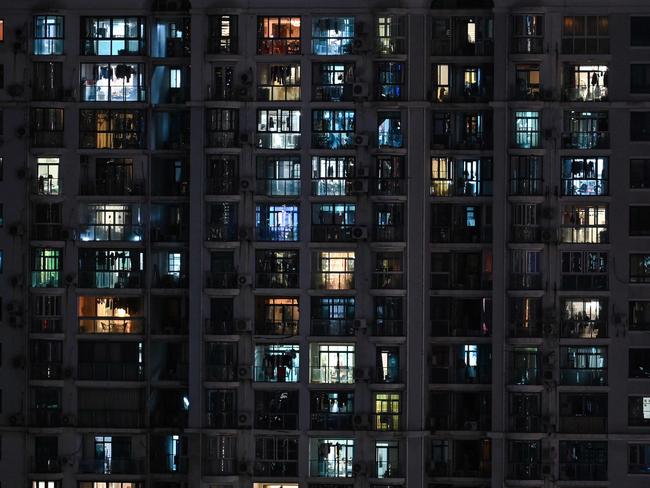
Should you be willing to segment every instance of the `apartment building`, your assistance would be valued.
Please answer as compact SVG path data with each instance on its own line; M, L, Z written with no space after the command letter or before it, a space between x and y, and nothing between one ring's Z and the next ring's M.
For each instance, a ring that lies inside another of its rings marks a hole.
M646 487L650 470L650 7L646 0L378 0L320 3L289 0L115 0L111 2L4 0L0 14L0 482L1 488L355 488Z

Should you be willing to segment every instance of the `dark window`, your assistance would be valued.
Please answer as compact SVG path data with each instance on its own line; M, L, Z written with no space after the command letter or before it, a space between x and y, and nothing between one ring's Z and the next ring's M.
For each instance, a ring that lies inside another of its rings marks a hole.
M629 236L650 236L650 206L630 206L629 211Z
M562 54L609 54L609 25L607 16L566 16L563 21L562 44Z
M636 94L646 94L650 93L650 64L631 64L630 89L631 93Z
M629 269L629 279L631 283L650 283L650 254L630 254Z
M630 188L635 189L643 189L650 188L650 159L632 159L630 162Z
M650 141L650 112L630 112L630 141Z
M237 33L238 17L231 15L216 15L210 17L209 22L208 52L215 54L237 54Z
M650 378L650 349L631 348L629 351L629 378L646 379Z
M632 46L650 46L650 16L645 16L643 17L631 17L631 36L630 41Z

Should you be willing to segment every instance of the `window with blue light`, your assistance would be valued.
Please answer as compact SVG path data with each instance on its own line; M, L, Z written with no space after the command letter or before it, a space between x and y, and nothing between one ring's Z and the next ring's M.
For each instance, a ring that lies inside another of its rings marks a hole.
M328 17L314 18L312 29L312 53L316 55L337 55L350 54L352 49L355 35L355 21L354 17L338 17L334 18Z
M562 159L562 196L600 196L608 194L608 157L596 157L584 158L572 157Z
M380 148L403 148L403 139L401 119L401 113L397 111L393 111L389 112L378 112L378 139L377 143Z
M376 63L377 85L377 98L380 100L399 100L403 98L405 85L405 64L401 62L388 61Z
M62 55L64 44L64 16L40 15L34 17L34 34L33 55Z
M353 110L312 110L312 147L320 149L343 149L352 147L354 137L356 117L356 112Z
M298 205L287 205L261 204L256 206L256 239L262 241L299 241L299 209Z

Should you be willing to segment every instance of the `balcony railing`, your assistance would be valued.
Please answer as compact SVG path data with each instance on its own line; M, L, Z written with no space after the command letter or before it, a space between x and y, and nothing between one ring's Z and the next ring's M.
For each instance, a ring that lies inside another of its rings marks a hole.
M255 234L256 240L265 241L281 242L284 241L299 241L299 233L298 226L285 226L263 227L259 226L255 228Z
M606 433L607 431L608 418L605 416L560 416L560 421L559 426L561 432L586 434L599 433Z
M299 321L295 320L282 320L278 321L268 320L256 321L255 328L255 333L262 335L286 335L291 336L298 334Z
M32 226L32 231L31 240L47 240L52 241L63 240L63 227L61 223L34 223Z
M208 224L206 228L206 238L208 241L225 242L230 241L234 241L238 240L238 230L237 226L230 224Z
M571 132L562 134L562 149L607 149L610 145L608 131L591 131L587 132Z
M515 368L512 368L509 375L509 380L510 384L519 385L535 385L540 384L541 380L541 372L540 368L534 367L519 367Z
M310 418L310 428L314 430L353 430L353 413L340 413L322 412L320 413L311 413Z
M31 424L36 427L57 427L62 425L62 412L60 408L32 408L30 411Z
M180 242L188 240L189 230L187 226L183 225L159 226L152 222L151 229L151 242Z
M102 362L84 363L80 362L77 368L77 378L80 380L103 381L144 381L144 364L138 363Z
M84 334L144 334L144 317L119 318L111 317L79 317L79 333Z
M36 317L32 317L31 326L31 333L63 333L62 316L53 316L49 317L43 316Z
M447 272L430 272L431 280L431 289L461 289L478 290L482 289L486 290L491 288L492 284L492 273L471 273L455 276Z
M355 240L352 234L354 226L352 225L311 225L311 239L315 242L352 242Z
M560 382L562 385L583 386L605 386L607 383L607 371L604 369L578 368L561 368L560 373Z
M562 290L571 291L604 291L608 290L608 274L561 274L561 286Z
M230 429L237 428L238 423L237 420L237 412L232 411L230 412L212 412L208 411L206 414L206 421L205 423L207 428L220 429Z
M566 87L563 90L563 97L565 101L576 102L593 102L608 101L608 87L606 86L586 84L581 84L576 86Z
M373 228L373 237L375 241L382 242L400 242L404 241L404 226L400 225L378 225Z
M349 478L353 476L353 458L331 460L323 458L319 459L310 459L310 476L315 477L338 478L343 477Z
M203 459L203 474L207 476L223 476L236 474L236 459L230 459L209 457Z
M354 323L354 319L319 319L311 318L311 335L320 336L352 336L355 334Z
M145 460L142 458L115 458L112 457L103 459L81 459L79 463L79 472L91 474L140 474L144 472Z
M62 373L63 367L61 362L30 362L30 378L36 380L58 380L64 378Z
M371 187L373 195L392 196L406 195L407 183L405 179L376 178Z
M85 271L81 270L78 275L79 283L79 287L84 288L142 288L144 281L144 273L140 271Z
M401 415L397 413L379 413L370 415L371 421L371 426L373 430L380 431L399 431L401 423Z
M543 329L541 320L536 322L524 323L511 323L509 328L511 337L541 337Z
M113 224L109 225L101 224L81 224L79 228L79 239L83 241L121 241L140 242L144 240L145 236L145 227L141 225L121 225Z
M205 319L205 333L215 335L230 335L235 334L234 320L230 319L215 319Z
M402 476L401 468L398 462L394 461L387 460L385 461L375 461L374 471L373 475L378 478L397 478Z
M512 225L511 228L511 242L520 243L537 243L541 242L541 233L542 229L541 226L525 225Z
M513 432L531 433L542 432L542 419L540 415L534 416L530 416L514 415L509 417L509 429Z
M298 412L257 412L255 416L255 428L259 429L282 430L296 430L298 427Z
M142 428L144 425L143 410L98 409L80 409L78 412L78 426L83 427L122 428Z
M456 325L459 324L465 324L469 321L459 313L458 315L450 320L442 320L432 319L431 322L432 335L438 337L486 337L490 335L490 328L488 324L481 322L475 323L473 328L466 325Z
M206 288L223 289L233 289L238 287L237 281L238 273L233 271L225 272L208 271L206 274Z
M533 462L529 463L508 463L508 478L516 480L536 480L541 479L541 464L537 462Z
M469 227L459 226L457 227L432 225L430 237L432 243L486 243L492 241L492 230L491 226L477 227Z
M311 367L310 372L310 382L317 384L350 384L355 382L354 375L354 366L321 366L319 367Z
M188 472L189 462L189 457L171 454L167 454L165 455L159 455L151 460L150 469L152 473L169 474L185 474Z
M561 337L566 338L583 338L588 339L603 338L607 337L607 333L606 320L602 319L590 320L583 319L575 320L562 319L561 324Z
M205 377L206 381L212 381L229 382L236 381L236 374L235 367L230 365L216 365L206 364Z
M281 383L290 382L294 383L298 382L299 374L299 368L295 366L290 368L283 366L273 366L271 367L255 366L255 375L254 377L256 382L270 382Z
M107 178L106 180L96 181L88 179L80 181L80 195L89 196L97 195L108 196L139 196L144 195L146 186L144 180L138 179Z
M512 290L538 290L542 289L543 274L539 273L510 273L509 288Z
M257 272L255 275L256 287L261 288L298 288L299 284L299 273L295 272L284 272L262 273Z
M354 272L339 271L341 272L333 271L331 272L316 272L312 273L312 284L315 289L328 290L348 290L354 288Z
M488 368L481 368L474 366L467 367L461 367L454 369L450 367L433 367L431 370L431 383L450 384L450 383L463 384L489 384L491 381L491 370Z
M575 481L607 481L607 463L579 463L560 463L560 480Z
M236 178L216 177L209 177L206 181L206 195L231 195L235 194L239 192L238 180Z
M31 467L30 472L35 473L51 474L56 473L61 473L62 469L62 464L60 458L56 456L38 456L30 458L30 465Z
M404 336L404 321L402 320L380 319L376 319L371 329L371 335L376 336L386 337L393 336Z
M281 461L271 460L273 461L265 460L256 460L254 464L254 475L257 476L280 477L296 477L298 474L298 459L293 460L285 460Z
M378 272L372 272L372 280L371 287L375 289L404 289L403 277L404 279L404 273L400 271L382 271Z
M170 272L159 275L156 272L152 278L151 287L153 288L170 289L187 288L188 284L188 277L185 271L179 272Z

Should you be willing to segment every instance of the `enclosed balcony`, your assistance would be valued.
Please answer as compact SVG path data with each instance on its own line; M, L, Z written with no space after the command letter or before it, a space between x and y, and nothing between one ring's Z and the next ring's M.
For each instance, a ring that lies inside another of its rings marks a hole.
M294 297L256 296L255 299L255 333L263 335L279 335L292 336L298 334L299 322L299 299Z
M79 194L85 196L89 195L114 196L139 196L145 194L145 166L142 160L131 158L93 158L86 156L81 156L81 166Z
M143 334L145 330L144 305L141 297L93 296L78 296L79 334Z
M154 66L151 80L151 100L153 105L168 104L184 104L190 100L190 66Z
M436 56L493 56L493 17L467 17L455 16L453 17L435 17L433 25L433 41L431 55ZM449 8L459 8L455 6Z
M608 421L608 399L606 394L587 394L565 393L560 395L559 431L568 433L589 434L606 433Z
M463 337L485 337L490 335L491 329L492 301L488 298L470 298L466 299L450 297L432 297L430 300L432 336Z
M605 65L583 65L565 64L564 69L563 94L563 100L571 102L596 102L607 101L609 93L608 88L609 67Z
M432 348L431 357L430 383L443 384L489 384L491 380L491 346L486 344L460 344L451 346L436 346Z
M152 117L153 149L160 150L164 150L183 151L189 149L190 139L190 111L154 111Z
M312 391L310 394L310 428L314 430L348 430L353 429L354 421L354 400L355 396L353 391ZM357 420L363 418L359 415Z
M79 263L78 286L82 288L141 288L144 284L144 261L142 252L129 249L113 249L109 250L95 249L79 249Z
M151 240L154 242L183 242L188 240L189 224L189 210L187 204L152 204L150 210L150 222Z
M283 430L294 430L298 429L299 409L298 391L286 391L282 392L270 391L255 391L255 418L254 423L256 429Z
M491 289L492 283L492 254L487 250L479 253L456 252L446 253L431 253L431 261L430 286L432 290L455 289L479 290Z
M455 392L445 391L443 392L432 392L430 399L429 427L433 430L489 431L491 424L491 415L490 392Z
M297 383L299 378L300 358L299 347L295 344L266 344L255 346L254 359L254 381L259 382L282 383Z
M140 342L103 342L80 342L77 367L77 379L91 381L124 381L135 382L144 380L144 345Z
M145 234L144 216L140 205L124 204L82 204L79 208L79 240L84 241L118 241L143 242Z
M431 243L486 243L492 241L492 208L488 205L465 205L431 204Z

